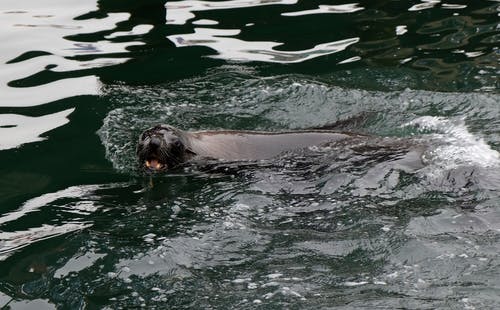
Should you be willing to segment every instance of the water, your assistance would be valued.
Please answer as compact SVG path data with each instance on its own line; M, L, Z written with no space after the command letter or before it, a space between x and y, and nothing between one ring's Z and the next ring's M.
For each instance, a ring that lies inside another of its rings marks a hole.
M375 309L497 308L499 299L500 174L499 15L498 1L453 2L431 1L349 3L287 0L265 1L106 1L43 0L24 2L5 0L0 4L1 46L0 63L0 306L15 309L91 308L296 309ZM371 140L289 152L269 161L194 167L150 179L138 173L133 151L137 136L146 127L163 122L187 129L244 129L277 131L321 126L352 118L342 129L373 135ZM412 165L416 149L423 148L424 167Z

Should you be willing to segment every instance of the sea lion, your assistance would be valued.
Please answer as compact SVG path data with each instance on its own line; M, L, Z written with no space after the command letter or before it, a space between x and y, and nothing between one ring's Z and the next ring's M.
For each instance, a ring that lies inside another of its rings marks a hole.
M279 132L224 130L216 131L196 131L192 132L184 131L169 125L158 125L144 131L140 136L137 147L137 153L139 164L143 169L153 172L159 172L175 168L190 160L197 158L207 158L234 161L270 159L284 152L314 146L318 146L355 137L367 137L366 135L317 129Z

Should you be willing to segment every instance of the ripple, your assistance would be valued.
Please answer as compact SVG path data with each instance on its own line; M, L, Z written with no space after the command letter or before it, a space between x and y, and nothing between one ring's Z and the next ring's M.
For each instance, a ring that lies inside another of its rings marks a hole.
M60 225L50 225L46 224L40 227L35 227L25 231L7 232L0 232L0 261L7 259L13 252L39 241L51 238L89 227L90 225L82 223L68 223Z
M218 23L218 22L214 20L204 19L199 19L201 20L196 20L191 23L194 25L217 25Z
M95 264L97 260L101 259L106 256L105 254L93 253L84 253L86 254L76 257L74 257L67 261L65 265L54 272L54 278L63 278L67 276L71 273L75 273L83 270L90 267Z
M18 250L39 241L52 238L72 232L85 229L91 227L93 223L86 219L101 207L100 203L95 201L94 195L99 191L111 189L128 185L124 183L118 183L116 184L92 185L73 186L56 192L44 194L26 201L19 209L11 212L0 214L0 226L2 229L0 233L1 240L0 245L0 260L5 260ZM43 218L55 212L56 216L49 221L50 223L45 222L37 224L33 213L41 214L43 212ZM9 227L17 227L16 231L10 231ZM21 229L27 222L29 227L25 229Z
M443 3L442 6L442 8L447 9L463 9L467 8L467 5L457 4L453 4Z
M309 15L320 14L331 13L340 14L351 13L363 10L365 8L359 6L359 3L351 3L353 4L331 5L321 5L316 9L293 12L280 13L283 16L298 16Z
M61 79L56 81L37 86L18 88L6 86L0 84L0 90L2 102L0 106L5 107L25 107L42 105L51 102L74 96L87 95L94 95L98 93L99 84L95 76L85 76L87 77ZM30 95L26 97L26 91L29 91Z
M392 116L382 116L368 128L353 128L382 136L399 134L400 126L412 120L411 115L419 115L431 113L426 107L434 106L444 114L451 109L458 109L464 113L478 101L482 104L476 108L480 111L495 109L492 104L497 100L497 95L448 93L409 90L388 92L373 92L327 86L319 81L293 76L285 76L263 79L223 71L176 84L167 85L160 87L112 87L106 90L112 96L118 92L121 107L109 113L100 132L101 139L114 166L123 171L133 171L135 141L139 133L144 129L156 123L170 123L184 129L196 129L227 128L229 123L231 129L254 129L271 130L316 127L356 115L368 104L373 112ZM258 125L249 126L249 120ZM210 123L210 128L200 127Z
M137 36L149 33L153 28L155 26L151 25L144 24L142 25L137 25L133 27L130 31L123 31L115 32L105 37L106 39L121 38L131 36Z
M431 9L433 8L441 2L440 0L422 0L422 3L416 4L409 8L408 11L419 11L427 9Z
M15 148L27 143L46 140L41 135L46 132L62 126L69 122L68 116L76 109L72 108L59 112L37 117L31 117L14 114L0 114L0 150Z
M446 93L412 90L383 92L379 91L365 91L335 87L301 76L282 76L264 79L233 72L235 66L219 72L215 70L204 76L174 84L149 88L122 86L106 89L111 96L117 90L122 96L121 107L110 112L99 132L107 157L120 172L136 175L135 141L142 129L157 123L169 123L184 129L255 129L275 131L286 129L316 127L358 115L368 105L373 113L361 122L347 123L345 129L376 135L368 141L350 141L350 143L288 153L267 163L240 165L225 164L209 166L212 171L233 173L253 182L244 186L259 194L252 199L259 202L259 207L246 199L239 202L254 208L268 208L268 203L262 202L262 196L273 197L285 193L299 197L314 197L313 201L321 204L319 197L338 196L348 205L357 204L357 199L383 199L377 205L392 206L403 200L418 199L429 192L462 196L472 204L478 203L468 195L476 196L489 205L496 197L495 190L500 184L498 176L498 152L487 143L498 142L498 135L483 137L451 117L437 118L444 123L431 130L402 124L421 122L419 116L429 114L482 116L495 118L497 96L493 94L459 93ZM288 208L282 208L284 215L273 213L272 217L282 219L278 222L287 223ZM298 227L315 221L305 218L304 221L291 220L290 224ZM418 165L424 145L426 166ZM196 174L200 172L195 168L187 172ZM278 200L276 206L288 203ZM306 209L314 210L308 202Z
M351 38L338 41L319 44L310 49L297 51L280 51L273 48L283 44L278 42L250 41L246 41L229 37L240 34L240 30L204 28L195 28L193 34L177 35L167 36L177 47L192 46L200 45L209 47L218 52L218 55L210 57L217 58L228 59L238 61L262 61L280 63L296 63L322 56L339 52L344 50L351 45L359 42L359 38Z
M159 87L141 87L117 86L103 90L110 95L119 94L120 107L110 112L105 119L99 134L106 149L106 154L117 170L131 172L135 170L134 150L137 137L142 130L156 123L169 123L184 129L250 129L272 130L316 127L355 116L369 104L374 116L381 113L367 125L357 124L355 130L372 133L379 136L408 134L402 132L401 125L414 120L416 116L432 113L428 108L433 107L445 115L453 109L459 114L466 113L472 107L484 112L493 109L498 96L493 94L459 93L445 93L413 90L397 91L367 91L329 86L320 81L298 76L281 76L265 79L251 76L233 71L228 71L215 72L193 79ZM382 78L387 83L388 78ZM413 136L419 132L412 132Z
M396 28L396 35L402 35L408 32L407 27L406 25L398 25Z
M184 25L189 20L196 16L191 12L214 10L237 9L241 8L256 7L271 5L289 5L297 3L299 0L230 0L213 2L211 1L184 0L182 1L168 1L165 6L166 8L166 20L167 24Z
M354 57L349 58L342 61L338 62L338 64L343 64L355 62L361 60L362 58L358 56L354 56Z
M80 37L94 33L110 33L116 28L118 23L128 20L131 14L126 13L110 13L104 18L75 18L97 9L95 3L82 4L77 1L60 2L55 10L53 5L42 5L47 1L41 1L38 5L30 5L30 9L25 11L21 14L6 14L19 5L13 2L6 4L0 12L3 20L0 24L4 30L0 35L0 39L9 43L0 56L0 106L7 106L11 107L40 105L67 97L88 94L97 94L97 78L91 75L78 78L58 75L40 86L40 82L33 83L25 81L40 73L77 71L85 69L119 64L127 60L127 57L102 59L101 55L107 55L127 52L127 47L144 44L140 42L119 42L113 41L124 34L118 30L115 35L111 34L107 39L100 35L103 39L90 42L86 39L80 41ZM138 26L130 31L127 35L132 36L139 36L147 32L149 28ZM76 57L81 55L94 58L81 61ZM31 96L25 95L28 90Z
M5 214L0 217L0 225L11 221L16 220L32 212L39 211L39 209L59 199L66 198L77 198L82 196L87 195L102 187L103 186L90 185L92 186L78 186L72 187L59 191L52 193L45 194L41 196L29 200L23 204L19 210Z
M467 128L462 119L455 122L443 118L426 116L415 119L403 126L418 126L422 131L435 130L443 133L438 137L444 141L446 145L434 149L425 156L425 159L439 165L444 169L449 170L454 169L461 165L469 165L483 167L500 167L500 153L493 149L481 138L471 133Z
M16 300L5 294L0 291L0 303L5 306L13 308L36 309L57 309L56 305L45 299L40 299L20 300Z
M275 1L167 1L167 26L159 3L118 1L39 0L27 3L5 0L0 3L3 46L1 100L0 141L18 136L9 129L29 127L43 117L48 131L74 118L75 124L56 130L61 141L76 134L86 151L76 158L78 174L70 175L47 151L65 143L34 143L22 149L5 151L0 193L0 307L25 308L159 308L163 309L346 308L460 308L493 309L498 306L500 213L498 207L500 185L497 3L491 1L467 2L467 7L434 1L352 3L340 6L325 2ZM134 148L139 131L161 121L186 129L255 129L272 131L316 127L340 121L344 130L371 133L371 138L283 154L272 161L259 163L213 164L213 170L196 169L150 178L136 176ZM407 149L426 144L426 168L410 166L420 154ZM98 94L33 108L23 108L82 94ZM41 165L10 165L22 159L35 159L43 153ZM111 173L102 160L103 151L120 174ZM34 130L26 143L52 135ZM189 44L176 46L168 40L177 36ZM104 149L91 133L103 122L98 134ZM107 183L117 179L132 179L131 183ZM358 41L345 47L344 39Z

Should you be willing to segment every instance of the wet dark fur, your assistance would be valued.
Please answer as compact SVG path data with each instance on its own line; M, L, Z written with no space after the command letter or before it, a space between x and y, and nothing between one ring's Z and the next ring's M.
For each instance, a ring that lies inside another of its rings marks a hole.
M144 166L144 162L147 160L156 159L165 166L162 170L167 170L176 167L189 160L194 155L190 150L186 148L187 141L183 140L182 135L179 130L174 127L166 125L158 125L143 132L140 137L137 146L136 153L141 167L146 170L151 170ZM152 143L156 139L161 142L159 145Z
M283 152L313 146L318 146L330 142L338 141L357 136L364 136L348 133L336 132L332 130L322 130L316 129L279 132L242 131L230 130L187 132L168 125L158 125L147 130L140 136L137 147L137 154L140 167L146 170L157 172L177 167L195 157L202 158L219 159L229 161L236 161L269 159ZM157 169L146 163L152 161L162 163L162 169Z
M284 152L307 148L313 146L322 146L330 144L344 145L348 148L353 148L369 145L365 143L371 141L386 151L396 146L405 153L415 148L409 143L395 139L389 139L392 143L382 143L384 139L348 132L340 132L333 130L318 129L281 132L235 131L226 130L189 132L180 130L172 126L166 125L158 125L147 130L140 136L137 147L137 154L140 167L146 171L159 172L176 168L193 159L213 159L237 162L263 160L273 158ZM417 151L417 155L411 158L417 164L421 164L418 157L421 151ZM157 162L161 163L161 170L154 167Z

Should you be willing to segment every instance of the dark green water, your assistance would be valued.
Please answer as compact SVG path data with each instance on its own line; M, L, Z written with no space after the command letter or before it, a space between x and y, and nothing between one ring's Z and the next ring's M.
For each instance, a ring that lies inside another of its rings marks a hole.
M172 1L136 1L48 0L26 1L1 0L0 11L0 308L22 309L129 308L252 309L492 309L500 306L500 178L499 5L497 1L366 1L355 3L286 0ZM266 163L233 165L211 173L195 168L149 179L140 175L135 166L134 147L138 132L161 121L187 129L253 129L275 131L321 126L361 115L365 117L345 128L373 135L373 152L355 152L349 145L297 151ZM425 167L410 169L401 164L401 154L375 151L377 146L399 140L426 144Z

